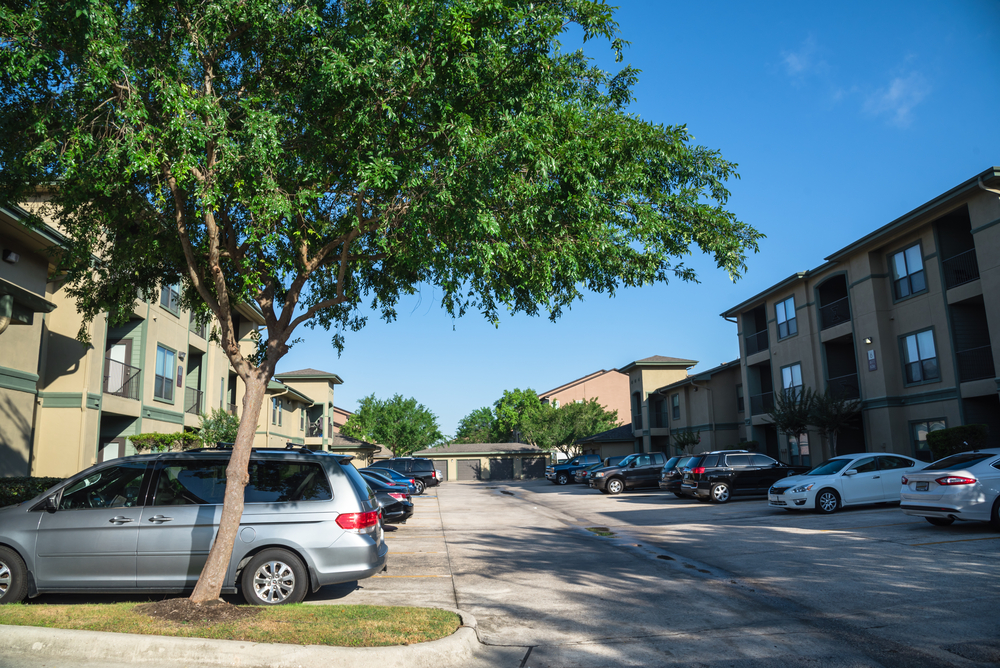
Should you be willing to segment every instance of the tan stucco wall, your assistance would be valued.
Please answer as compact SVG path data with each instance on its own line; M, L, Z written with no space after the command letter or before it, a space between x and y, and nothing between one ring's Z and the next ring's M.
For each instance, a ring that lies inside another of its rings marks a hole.
M546 399L554 405L557 400L559 406L578 401L588 401L595 398L607 410L617 410L619 425L628 423L630 419L629 376L614 370L610 370L588 378L563 389L543 394L539 398Z

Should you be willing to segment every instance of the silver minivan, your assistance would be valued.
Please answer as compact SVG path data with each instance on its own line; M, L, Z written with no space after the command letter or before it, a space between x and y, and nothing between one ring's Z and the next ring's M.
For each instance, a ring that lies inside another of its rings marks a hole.
M43 593L182 593L192 590L200 575L220 522L230 450L206 450L140 455L103 462L68 479L30 501L0 510L0 603L14 602ZM374 493L346 457L309 451L254 449L249 464L244 513L222 591L228 594L240 592L250 604L269 605L298 602L321 586L367 578L384 569L387 552Z

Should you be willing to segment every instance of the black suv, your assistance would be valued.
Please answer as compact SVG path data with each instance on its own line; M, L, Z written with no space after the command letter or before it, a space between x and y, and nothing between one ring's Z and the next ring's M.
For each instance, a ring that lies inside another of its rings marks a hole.
M733 495L765 495L772 484L780 479L806 471L810 467L796 467L790 466L764 455L743 450L712 451L701 456L701 462L691 462L685 470L680 492L694 496L701 500L710 500L717 503L724 503L729 501Z
M564 485L574 480L574 473L579 470L601 462L601 457L596 454L587 454L575 457L567 462L559 464L555 464L546 466L545 475L546 479L556 484Z
M691 462L696 460L700 461L700 456L678 456L669 458L661 471L658 485L661 490L671 492L679 498L685 498L688 496L681 492L681 486L684 468L688 467Z
M434 487L441 483L433 461L427 458L399 457L387 460L376 460L369 466L376 468L387 468L408 476L414 479L417 494L423 494L426 487Z
M666 461L666 456L660 452L652 453L635 453L624 458L618 464L597 469L591 472L587 479L589 486L599 489L602 493L617 494L627 489L632 489L642 487L657 487L659 479L659 475Z

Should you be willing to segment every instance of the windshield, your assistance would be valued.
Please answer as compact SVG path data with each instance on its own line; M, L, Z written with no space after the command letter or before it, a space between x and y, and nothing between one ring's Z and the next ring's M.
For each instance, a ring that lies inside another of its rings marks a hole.
M824 463L802 475L832 475L837 473L843 469L851 460L849 459L831 459L824 462Z
M633 454L626 457L619 462L614 466L622 467L622 468L626 467L633 461L637 458L637 454Z
M972 452L966 452L950 456L933 463L923 469L924 471L939 470L951 470L965 468L979 463L983 461L998 456L994 453Z

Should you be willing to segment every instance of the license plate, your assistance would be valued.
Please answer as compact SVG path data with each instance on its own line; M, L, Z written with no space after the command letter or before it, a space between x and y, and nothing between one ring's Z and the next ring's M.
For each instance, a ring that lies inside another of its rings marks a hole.
M929 483L926 481L917 481L915 487L916 491L927 491L929 487Z
M772 494L770 495L769 496L769 501L775 502L779 501L779 496L777 495Z

